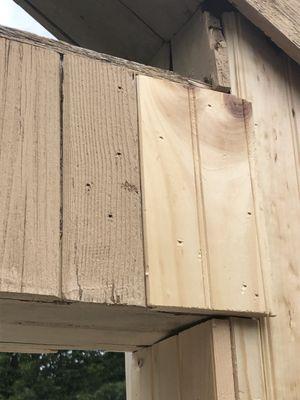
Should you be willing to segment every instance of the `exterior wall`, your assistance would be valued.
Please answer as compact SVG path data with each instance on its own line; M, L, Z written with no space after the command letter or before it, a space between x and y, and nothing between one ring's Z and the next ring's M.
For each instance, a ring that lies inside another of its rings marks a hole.
M300 137L300 68L276 47L259 31L242 17L235 14L229 14L224 16L224 26L229 55L232 89L233 93L251 102L253 106L254 128L249 134L249 145L252 155L252 174L253 188L256 205L258 231L263 264L264 285L267 303L273 315L262 321L261 328L262 346L269 399L284 400L282 399L296 400L300 399L300 365L299 361L300 349L300 229L300 203L299 199L300 153L299 143Z

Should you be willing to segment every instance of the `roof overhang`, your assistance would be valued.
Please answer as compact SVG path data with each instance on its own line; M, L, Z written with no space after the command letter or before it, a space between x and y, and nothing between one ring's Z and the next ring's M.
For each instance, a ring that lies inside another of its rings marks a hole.
M204 0L63 0L14 0L57 37L62 40L101 52L144 63L148 63L158 52L165 42L170 40L175 33L188 21ZM242 13L263 31L294 60L300 63L300 11L299 0L230 0ZM211 0L206 0L206 5Z

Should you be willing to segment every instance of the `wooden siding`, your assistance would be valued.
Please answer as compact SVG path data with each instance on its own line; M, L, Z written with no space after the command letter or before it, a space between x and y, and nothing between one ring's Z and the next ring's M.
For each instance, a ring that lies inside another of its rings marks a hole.
M0 293L17 293L27 295L45 295L56 298L60 296L59 218L60 198L60 99L59 78L60 62L58 53L5 39L0 39L0 169L1 179L0 202Z
M54 296L61 300L112 305L145 306L165 311L178 311L202 314L214 312L225 313L263 314L267 312L264 301L250 173L246 128L252 119L250 105L230 95L202 88L186 80L174 82L168 79L158 79L151 68L139 74L125 61L116 63L94 58L89 54L71 54L55 43L21 43L25 35L16 40L14 31L14 40L0 39L3 49L3 93L8 93L12 101L7 104L4 96L2 159L6 191L2 196L1 209L2 224L6 247L2 253L2 296L33 300L42 294L48 302ZM11 163L18 154L18 140L23 134L28 143L20 144L20 154L13 176ZM27 101L21 108L21 118L15 111L18 97ZM12 181L17 191L9 202ZM33 65L29 64L32 51L37 55ZM3 135L7 128L12 136ZM49 49L40 49L43 44Z
M188 400L201 398L212 400L233 400L235 396L231 350L230 323L226 320L210 320L180 333L147 349L126 355L127 387L127 400L156 399L154 400Z
M253 187L257 213L257 221L262 260L262 265L265 290L268 306L274 316L261 322L262 349L264 357L265 374L267 378L268 398L298 400L300 396L300 364L298 358L300 351L300 269L299 265L300 255L300 234L299 223L300 219L299 182L300 166L299 162L300 152L299 142L300 132L300 71L298 66L278 49L260 32L245 19L235 14L228 14L224 19L225 32L229 54L233 93L252 102L254 125L249 132L249 142Z

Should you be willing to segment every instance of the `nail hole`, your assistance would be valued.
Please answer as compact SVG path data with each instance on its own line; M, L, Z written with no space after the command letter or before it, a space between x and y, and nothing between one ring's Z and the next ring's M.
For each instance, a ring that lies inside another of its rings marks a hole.
M184 244L183 243L183 241L181 240L177 240L177 243L180 245Z
M123 89L122 86L118 86L118 89L121 90Z
M250 212L248 212L248 215L252 215L252 213Z
M113 218L113 215L112 214L108 214L109 219L110 218Z
M121 156L123 154L121 152L117 152L116 155L117 156Z
M164 138L163 136L159 136L159 137L162 141Z
M210 104L208 104L208 107L212 107L212 105Z

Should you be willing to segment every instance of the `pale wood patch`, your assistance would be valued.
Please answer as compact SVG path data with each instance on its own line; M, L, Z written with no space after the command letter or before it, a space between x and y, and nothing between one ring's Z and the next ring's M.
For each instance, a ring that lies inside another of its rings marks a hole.
M139 76L138 81L139 109L139 121L140 125L143 189L146 263L148 288L148 304L175 307L192 307L201 308L205 304L201 261L195 180L188 90L183 86L165 81L156 80L143 76Z
M268 305L274 315L262 323L262 341L265 372L267 379L268 396L280 399L298 400L300 396L300 364L297 357L300 350L300 305L299 301L300 291L299 269L300 249L300 232L299 228L300 214L299 189L299 101L300 97L299 66L291 64L284 55L275 48L263 35L244 19L234 14L228 14L224 20L229 52L233 87L233 92L239 96L243 96L253 104L254 129L248 131L252 180L256 204L259 239L262 257L262 265L265 289Z
M195 101L201 176L207 244L208 267L210 283L211 304L213 309L232 310L238 305L239 310L247 311L264 311L265 307L261 282L260 256L257 241L257 236L247 143L245 124L246 119L251 119L251 106L233 96L216 92L195 89Z
M230 328L228 320L211 320L184 331L149 348L138 351L126 358L127 383L129 388L127 395L129 400L155 399L160 400L196 400L200 399L219 400L233 400L235 396L231 347Z

